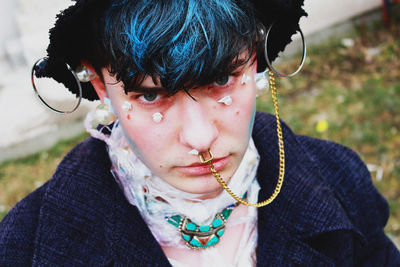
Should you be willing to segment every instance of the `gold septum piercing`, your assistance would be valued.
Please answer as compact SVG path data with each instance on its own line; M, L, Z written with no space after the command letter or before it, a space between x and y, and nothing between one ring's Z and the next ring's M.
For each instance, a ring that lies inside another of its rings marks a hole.
M208 149L209 158L207 160L203 155L203 153L199 153L200 162L208 165L209 168L213 175L221 186L236 200L241 203L247 206L260 207L266 206L272 202L276 198L280 191L282 186L284 177L285 169L285 158L283 138L279 116L279 111L277 99L277 93L276 89L274 76L273 72L269 69L269 77L270 75L269 86L271 91L275 113L277 128L277 132L279 151L279 156L280 160L279 167L279 174L277 184L271 196L267 199L261 202L257 203L250 203L239 197L231 191L224 180L217 171L216 171L212 162L213 158L213 155L210 149Z

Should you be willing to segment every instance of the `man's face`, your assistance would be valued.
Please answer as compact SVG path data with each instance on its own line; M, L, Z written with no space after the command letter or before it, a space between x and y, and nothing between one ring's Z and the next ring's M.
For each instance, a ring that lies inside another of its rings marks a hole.
M257 66L248 64L240 69L237 76L231 76L223 78L212 84L188 91L197 100L195 101L182 90L172 96L167 96L166 91L147 77L141 85L144 93L132 92L125 94L121 83L116 83L115 79L106 69L102 70L105 86L110 99L135 154L149 167L151 171L171 185L185 192L205 194L205 197L213 197L220 193L222 189L206 165L200 163L199 157L189 151L196 150L204 153L208 157L207 149L211 149L214 156L214 166L227 183L238 167L246 151L251 133L255 110L255 97L256 91L253 76ZM219 102L223 98L228 96L232 99L231 104ZM131 103L132 110L126 110L127 102ZM157 112L163 117L157 122L157 118Z

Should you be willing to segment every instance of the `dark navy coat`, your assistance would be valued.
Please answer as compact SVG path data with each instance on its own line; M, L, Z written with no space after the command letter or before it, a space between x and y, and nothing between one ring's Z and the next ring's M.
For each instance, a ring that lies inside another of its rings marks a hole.
M283 124L286 158L286 173L282 191L273 203L258 210L258 231L257 266L400 266L400 253L383 232L388 216L388 205L372 184L369 172L356 153L336 143L295 135ZM129 204L110 173L110 162L104 142L89 138L70 152L59 165L52 179L17 204L0 223L0 266L169 266L169 262L135 207ZM261 158L257 176L262 188L259 199L263 199L270 195L276 183L279 163L275 121L273 116L259 113L256 117L253 137Z

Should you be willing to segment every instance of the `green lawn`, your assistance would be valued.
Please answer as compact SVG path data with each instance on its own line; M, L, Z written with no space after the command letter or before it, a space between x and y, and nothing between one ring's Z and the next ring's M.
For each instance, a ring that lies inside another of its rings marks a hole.
M0 220L4 217L11 208L20 200L35 189L47 181L51 177L59 163L69 150L82 140L89 136L86 132L69 140L59 142L51 148L27 157L20 159L4 162L0 164Z

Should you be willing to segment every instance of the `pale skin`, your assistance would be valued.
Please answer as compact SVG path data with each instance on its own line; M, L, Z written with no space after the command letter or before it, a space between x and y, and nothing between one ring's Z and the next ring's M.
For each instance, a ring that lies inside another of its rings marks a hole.
M252 126L252 119L254 115L256 89L253 77L256 70L256 61L253 65L249 63L237 70L235 74L222 81L188 91L197 101L190 98L183 90L172 96L167 96L160 85L155 84L151 78L147 77L141 85L143 92L130 92L126 96L121 82L117 83L115 78L103 67L102 72L104 83L98 76L91 81L102 103L106 97L110 98L114 110L122 125L134 151L153 173L160 177L171 185L185 192L202 194L203 198L212 198L221 193L222 188L206 168L200 165L199 156L187 153L194 149L205 154L210 148L216 158L215 166L223 178L228 182L238 167L247 148ZM220 252L227 259L233 259L243 230L243 225L236 225L231 227L227 226L225 235L217 246ZM162 247L166 255L189 264L199 263L198 258L198 251L193 250L189 251L170 247ZM247 206L239 205L232 213L231 218L241 216L247 213ZM228 95L232 98L232 102L229 106L217 101ZM164 116L159 123L154 122L152 115L158 111ZM132 104L132 109L126 111L122 108L126 100ZM240 81L244 72L250 79L244 84ZM92 66L88 63L83 63L93 72Z

